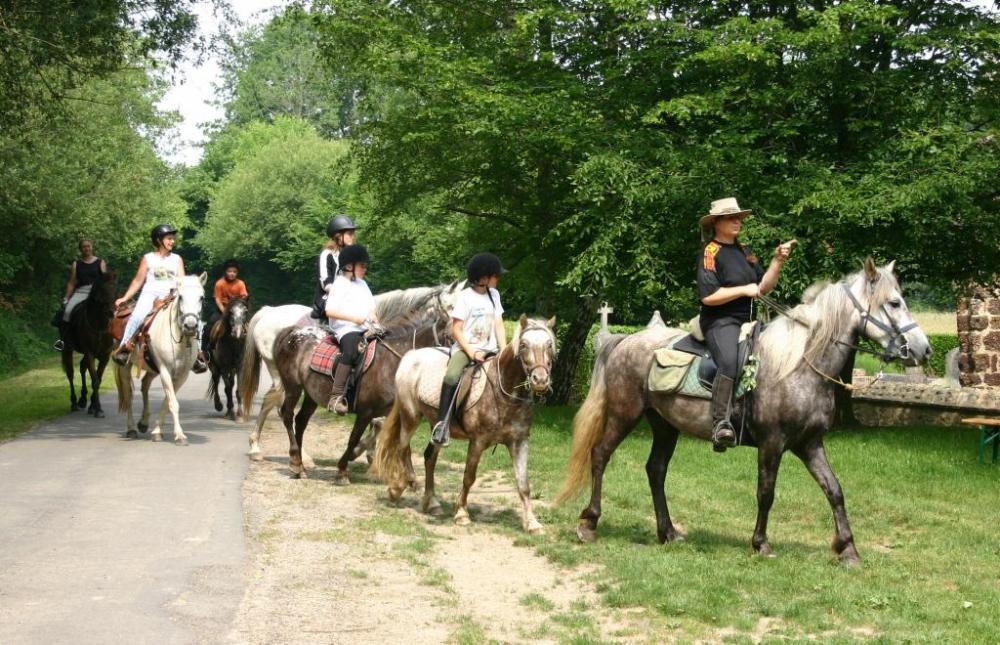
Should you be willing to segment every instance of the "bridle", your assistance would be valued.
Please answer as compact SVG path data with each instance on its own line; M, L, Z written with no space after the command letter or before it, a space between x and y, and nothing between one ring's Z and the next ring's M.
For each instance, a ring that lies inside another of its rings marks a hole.
M889 340L884 349L877 351L837 341L840 345L846 345L856 350L874 355L886 361L910 358L909 346L904 334L919 325L914 320L901 327L897 325L883 303L881 309L889 323L884 322L870 313L870 301L868 310L863 307L846 282L840 282L855 309L859 314L862 324L859 334L863 337L867 338L865 333L867 325L871 324L889 335Z
M530 402L534 400L534 395L531 391L527 397L519 396L516 392L520 387L530 388L530 384L533 374L539 370L551 371L550 365L539 363L529 368L523 355L523 345L519 344L518 350L515 356L520 364L522 371L525 375L525 379L521 382L515 385L509 392L504 388L502 374L500 371L500 362L499 357L495 360L497 376L497 383L501 392L510 399L521 402ZM551 348L553 356L555 352L554 339L550 331L537 327L522 331L521 336L523 339L524 334L530 331L545 331L549 338L549 347L545 348L547 352ZM552 389L550 377L549 392Z

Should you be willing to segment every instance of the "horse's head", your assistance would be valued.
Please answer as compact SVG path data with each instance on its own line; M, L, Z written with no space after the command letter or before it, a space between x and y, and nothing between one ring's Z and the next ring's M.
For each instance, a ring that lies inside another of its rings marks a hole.
M547 321L540 319L529 319L526 315L522 315L511 343L512 351L520 361L526 375L528 384L535 394L544 394L551 386L551 370L556 351L556 339L553 331L556 319L553 317Z
M117 293L117 273L110 270L99 275L97 282L91 292L90 299L112 310Z
M228 324L230 332L234 338L240 339L245 331L245 328L249 320L249 305L247 300L242 298L232 298L228 304L224 316Z
M927 337L912 318L893 272L895 261L883 267L877 267L870 256L863 262L864 270L849 283L843 284L852 303L858 331L860 335L877 343L883 348L885 359L898 359L907 365L920 365L930 357L931 349Z
M185 276L179 283L177 293L178 318L182 332L188 336L194 336L198 331L204 293L204 286L207 280L207 274L203 273L198 276Z

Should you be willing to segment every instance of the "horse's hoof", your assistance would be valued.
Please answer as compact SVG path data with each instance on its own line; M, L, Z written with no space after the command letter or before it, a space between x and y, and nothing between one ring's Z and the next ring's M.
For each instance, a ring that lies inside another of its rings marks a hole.
M175 437L174 441L175 445L181 446L185 446L189 445L188 440L186 436L178 436L180 437Z
M758 547L754 547L755 555L765 558L770 559L775 559L777 556L772 549L768 543L764 543Z
M161 442L162 438L161 434L157 433L155 433L151 435L151 441L156 442Z
M583 543L591 543L595 541L597 536L596 531L582 524L579 524L576 531L578 539Z
M842 566L849 568L857 567L861 565L861 560L856 550L853 546L841 552L838 557Z
M467 513L465 514L456 514L454 519L454 523L459 526L467 526L471 525L471 520Z
M252 461L256 461L258 462L263 461L263 457L262 452L258 451L256 452L252 452L248 455Z
M544 528L539 524L526 528L526 532L531 535L536 536L540 536L545 534Z
M223 406L221 402L222 401L219 401L214 403L214 407L217 412L221 412L223 410Z
M94 413L94 417L99 419L104 418L105 418L105 413L101 410L96 410Z
M140 421L137 425L138 430L142 433L146 433L147 432L149 427L148 424L141 422Z
M130 429L126 431L125 437L128 439L137 439L138 437L138 433L135 429Z
M443 510L437 499L430 499L432 500L423 499L421 505L422 512L435 517L442 515Z
M349 486L351 483L349 477L347 473L338 471L334 476L333 480L333 484L337 486Z
M239 424L245 423L245 417L241 414L237 414L235 417L234 421Z
M401 498L403 491L402 489L394 488L388 488L388 495L390 502L394 503L398 503Z

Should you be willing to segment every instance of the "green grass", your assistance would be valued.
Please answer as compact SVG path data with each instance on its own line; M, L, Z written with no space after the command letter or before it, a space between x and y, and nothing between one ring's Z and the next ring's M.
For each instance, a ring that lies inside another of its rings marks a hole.
M0 381L0 408L3 412L0 416L0 441L8 440L29 429L40 422L61 416L68 412L69 404L68 384L56 357L42 361L38 367L17 375L7 377Z
M889 641L994 642L1000 630L1000 540L995 529L1000 523L1000 468L977 464L977 433L959 428L912 428L831 433L826 440L828 454L845 492L848 512L863 565L855 569L842 568L832 559L829 546L834 526L827 500L800 462L789 453L783 463L769 524L769 540L779 557L772 560L751 556L749 543L756 516L756 450L743 448L716 455L707 443L681 438L668 474L666 489L673 519L687 534L687 541L664 546L657 543L651 502L644 467L650 445L649 428L639 427L617 450L604 478L603 513L596 544L579 545L574 532L582 498L561 507L545 507L558 489L570 444L571 408L539 408L532 432L530 472L533 490L542 498L537 511L548 532L544 538L517 538L560 565L602 565L597 586L604 602L614 607L644 607L661 618L662 626L681 638L716 637L718 629L733 628L746 638L763 617L778 617L783 637L851 640L871 636ZM495 468L510 474L510 456L500 450L486 453L479 472ZM516 516L499 524L499 529L521 537ZM460 459L465 450L448 450L445 459Z

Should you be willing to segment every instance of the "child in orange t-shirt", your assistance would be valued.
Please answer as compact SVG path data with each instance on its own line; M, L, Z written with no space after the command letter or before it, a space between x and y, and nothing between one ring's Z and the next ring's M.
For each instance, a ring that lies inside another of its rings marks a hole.
M214 297L215 307L202 330L200 359L207 361L206 354L209 350L211 330L215 323L222 318L224 312L230 301L234 298L240 298L247 299L249 295L244 281L238 278L239 266L235 259L229 259L223 264L224 275L215 282L214 289Z

